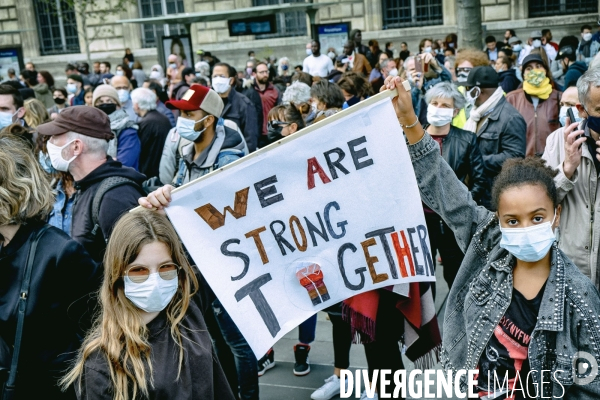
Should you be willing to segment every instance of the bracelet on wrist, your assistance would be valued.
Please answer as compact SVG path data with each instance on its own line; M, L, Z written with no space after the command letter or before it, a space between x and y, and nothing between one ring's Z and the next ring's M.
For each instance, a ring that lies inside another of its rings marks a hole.
M409 129L415 127L419 121L417 117L415 121L415 122L410 125L405 125L400 122L400 120L399 119L399 123L402 129L406 128Z

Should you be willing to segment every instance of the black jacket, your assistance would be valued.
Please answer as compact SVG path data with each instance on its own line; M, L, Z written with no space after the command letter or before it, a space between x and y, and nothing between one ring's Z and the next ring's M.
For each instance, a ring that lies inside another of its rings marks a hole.
M254 106L257 118L257 124L258 128L257 137L257 141L260 135L264 123L263 118L263 112L262 101L260 96L258 92L254 89L253 85L245 85L243 88L241 93L245 96L251 101Z
M483 158L485 170L485 176L488 182L488 188L491 188L495 178L499 173L504 162L510 158L520 158L525 157L526 149L526 131L527 127L524 119L521 115L503 96L496 105L477 131L477 141ZM483 203L489 210L490 205L491 195L488 191L484 197Z
M91 316L86 319L80 319L84 314L89 299L87 295L98 289L100 283L101 271L82 246L59 229L51 227L40 238L33 262L26 316L24 323L17 384L18 399L62 399L70 397L61 393L55 383L61 377L80 345L80 339L89 327ZM21 226L14 237L5 248L0 247L0 336L12 347L15 337L19 294L33 234L43 227L45 223L32 221Z
M236 92L236 90L232 88L228 94L227 101L223 110L221 117L232 121L236 123L243 134L250 152L256 151L259 133L258 116L255 107L249 98Z
M140 140L141 147L139 165L139 171L148 177L156 177L159 173L159 166L166 138L171 128L171 124L168 118L156 110L150 110L145 116L140 119L139 124L138 136Z
M98 187L104 179L113 176L125 177L137 182L140 186L146 177L131 168L123 167L121 163L108 158L106 162L97 168L80 181L75 182L76 193L74 198L71 236L85 247L95 261L101 262L106 248L106 241L109 237L114 225L121 215L138 205L137 199L143 194L133 185L128 184L116 187L105 194L100 205L99 214L99 224L101 229L94 236L92 232L94 225L92 218L92 203Z
M499 75L500 81L499 85L506 94L518 88L521 83L521 81L517 78L516 74L516 70L511 68L505 71L500 72Z
M484 168L483 159L478 145L476 136L471 132L452 126L451 125L450 131L446 137L442 140L442 156L453 170L460 181L466 184L468 176L468 186L474 200L479 203L488 188L486 179L484 173Z

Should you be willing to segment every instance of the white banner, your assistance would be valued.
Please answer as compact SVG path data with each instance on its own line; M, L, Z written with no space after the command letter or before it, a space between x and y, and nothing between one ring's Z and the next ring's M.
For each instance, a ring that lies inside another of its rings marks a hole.
M173 201L166 210L181 239L204 276L259 358L281 337L318 311L362 292L407 282L435 280L426 226L417 185L407 148L390 100L390 93L386 92L373 97L264 149L173 191Z

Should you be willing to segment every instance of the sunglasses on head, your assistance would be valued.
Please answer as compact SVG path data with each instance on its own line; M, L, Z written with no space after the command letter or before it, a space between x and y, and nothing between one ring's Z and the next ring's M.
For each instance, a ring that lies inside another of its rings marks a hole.
M132 266L126 271L125 275L134 283L142 283L146 281L151 273L149 268L144 266ZM168 263L161 265L158 269L158 273L160 278L164 280L171 280L176 278L178 274L179 266L173 263Z
M289 125L289 123L282 121L274 120L268 122L268 127L275 128L281 127Z

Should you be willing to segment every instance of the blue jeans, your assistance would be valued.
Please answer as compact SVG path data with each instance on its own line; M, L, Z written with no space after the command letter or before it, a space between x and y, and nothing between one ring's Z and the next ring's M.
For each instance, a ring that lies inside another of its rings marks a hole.
M312 343L315 339L316 326L317 322L317 313L309 318L299 325L299 342L304 344L308 344Z
M230 348L234 356L237 372L240 396L241 400L259 400L258 369L257 360L252 350L232 319L218 299L215 299L212 304L212 308L218 325L225 341Z

